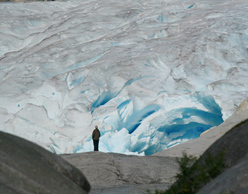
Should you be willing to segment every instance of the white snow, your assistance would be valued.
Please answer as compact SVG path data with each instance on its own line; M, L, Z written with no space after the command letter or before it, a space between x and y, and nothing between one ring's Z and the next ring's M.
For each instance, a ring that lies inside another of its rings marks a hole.
M233 114L237 107L248 95L248 2L244 0L204 0L200 1L190 0L160 0L122 1L69 0L56 2L9 3L0 3L0 130L21 136L38 144L53 152L60 153L85 152L94 150L90 134L97 124L101 132L100 151L132 154L149 155L197 137L204 131L221 123Z

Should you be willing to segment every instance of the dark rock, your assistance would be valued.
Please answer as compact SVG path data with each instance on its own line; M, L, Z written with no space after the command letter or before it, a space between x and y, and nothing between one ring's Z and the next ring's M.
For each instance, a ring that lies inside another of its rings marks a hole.
M17 194L26 193L39 193L64 194L88 193L90 190L90 184L82 173L76 168L63 159L61 157L51 153L35 144L18 137L6 133L0 132L0 193L19 193Z
M247 181L248 174L248 119L233 128L222 137L213 144L209 148L202 156L198 162L203 164L205 159L210 152L215 158L223 151L225 151L224 160L227 165L228 165L228 169L205 186L198 192L199 194L208 193L248 193L248 179Z
M248 120L246 120L234 127L219 139L209 147L207 151L203 154L199 160L199 162L203 163L208 154L209 153L210 153L215 157L216 157L223 151L225 152L224 159L225 163L230 167L231 167L237 164L248 152Z
M223 193L229 194L233 193L238 194L244 194L248 192L248 178L247 180L248 174L248 156L244 157L241 161L231 168L227 170L204 187L197 193L200 194L210 194L208 193L215 194Z

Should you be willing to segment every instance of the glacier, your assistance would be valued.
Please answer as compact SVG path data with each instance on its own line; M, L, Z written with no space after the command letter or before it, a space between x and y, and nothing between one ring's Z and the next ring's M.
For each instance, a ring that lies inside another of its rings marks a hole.
M48 150L57 154L86 152L94 150L90 134L97 124L101 132L100 151L144 155L149 155L198 137L204 131L219 124L232 115L237 107L248 94L248 3L244 0L186 0L161 0L123 1L70 0L64 1L17 3L0 3L0 109L0 130L23 137L40 145Z

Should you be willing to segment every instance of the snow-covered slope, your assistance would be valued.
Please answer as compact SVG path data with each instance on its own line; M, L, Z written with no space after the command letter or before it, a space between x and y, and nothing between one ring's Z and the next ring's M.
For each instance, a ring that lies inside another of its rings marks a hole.
M96 124L101 130L100 150L107 152L132 153L149 155L190 139L198 137L203 131L219 124L231 115L248 93L248 2L244 0L207 0L199 1L167 0L119 1L72 0L61 2L5 3L0 4L0 119L0 130L15 134L35 142L49 150L58 153L84 152L92 150L91 133Z

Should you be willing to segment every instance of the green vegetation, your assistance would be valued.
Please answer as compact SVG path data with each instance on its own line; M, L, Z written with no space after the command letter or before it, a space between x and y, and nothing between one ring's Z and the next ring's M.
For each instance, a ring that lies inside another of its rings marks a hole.
M205 185L224 171L224 170L227 166L224 162L224 151L222 151L217 157L213 157L213 155L209 153L203 163L204 164L200 164L199 160L192 156L189 156L185 153L183 153L183 157L177 160L177 161L179 165L179 172L176 176L177 181L168 190L164 191L156 191L156 194L192 194L197 192L198 191Z

